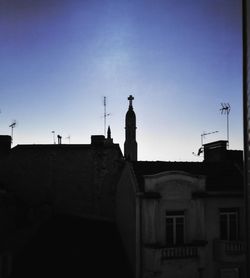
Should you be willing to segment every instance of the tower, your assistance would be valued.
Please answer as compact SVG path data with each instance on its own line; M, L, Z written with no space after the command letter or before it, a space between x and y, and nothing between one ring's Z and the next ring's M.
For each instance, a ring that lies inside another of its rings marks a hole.
M111 131L110 126L108 126L107 135L106 141L105 139L106 144L113 144L113 139L111 137Z
M129 106L128 110L126 114L125 123L125 134L124 153L125 159L131 160L132 161L137 161L137 151L136 132L136 116L134 111L132 102L134 99L134 98L131 94L128 98L129 102Z

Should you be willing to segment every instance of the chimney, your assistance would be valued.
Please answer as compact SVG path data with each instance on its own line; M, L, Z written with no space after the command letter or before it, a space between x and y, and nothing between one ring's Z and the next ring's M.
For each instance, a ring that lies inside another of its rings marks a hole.
M92 135L91 138L91 145L100 146L104 145L105 140L105 136L103 135Z
M10 152L11 146L11 136L7 135L0 135L0 155L4 155L8 154L9 150Z
M224 140L219 140L221 141L217 141L209 143L203 145L204 149L204 161L208 162L212 162L223 161L227 160L227 147L228 141Z
M57 136L58 140L58 144L62 144L62 136L58 135Z

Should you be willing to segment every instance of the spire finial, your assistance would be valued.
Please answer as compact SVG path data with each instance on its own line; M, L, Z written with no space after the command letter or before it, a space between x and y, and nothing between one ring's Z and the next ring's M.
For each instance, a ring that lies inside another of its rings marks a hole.
M110 139L111 139L111 130L109 125L108 127L107 134L107 138Z
M134 98L131 94L128 98L129 102L129 107L131 107L132 109L133 105L132 107L132 102L134 99Z

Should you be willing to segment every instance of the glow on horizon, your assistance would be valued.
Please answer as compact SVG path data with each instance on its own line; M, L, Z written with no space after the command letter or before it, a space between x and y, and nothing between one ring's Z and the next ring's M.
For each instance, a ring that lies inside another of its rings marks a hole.
M240 1L234 0L181 1L167 0L152 1L148 0L125 1L119 0L90 1L50 0L14 0L8 1L2 0L0 4L0 34L1 38L0 53L1 64L0 75L0 122L1 134L10 134L9 125L14 118L18 124L14 131L14 144L53 143L52 130L63 136L63 142L67 143L66 136L71 135L71 144L90 143L91 134L103 134L103 97L107 95L107 112L111 114L107 119L107 125L111 125L112 135L115 143L119 143L123 152L124 136L124 120L128 105L127 97L131 94L135 96L134 107L137 117L137 125L138 159L143 160L202 160L193 155L201 145L200 134L218 129L219 133L205 137L205 142L226 139L226 117L219 112L221 102L229 102L232 108L230 115L230 149L243 149L241 46L241 10Z

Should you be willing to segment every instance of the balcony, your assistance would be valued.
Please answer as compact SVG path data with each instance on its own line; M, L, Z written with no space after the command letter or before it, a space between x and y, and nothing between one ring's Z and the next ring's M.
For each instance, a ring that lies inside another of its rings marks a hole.
M178 246L162 246L161 244L157 245L145 245L143 252L143 263L148 270L155 271L159 271L163 265L171 265L171 267L175 267L179 265L178 261L186 260L185 266L191 263L191 265L197 267L201 262L202 257L204 256L205 246L205 240L203 244L203 242L186 245Z
M214 257L216 261L229 262L243 262L245 258L245 245L243 241L234 241L220 240L216 239L215 241L214 239Z
M145 257L149 264L150 263L154 262L157 264L164 261L168 260L189 259L194 259L198 258L201 252L201 250L204 245L198 245L194 244L192 245L173 246L169 247L156 245L152 246L146 245L144 251Z
M176 259L191 258L198 257L198 247L196 246L176 246L174 247L167 247L162 249L162 260Z

